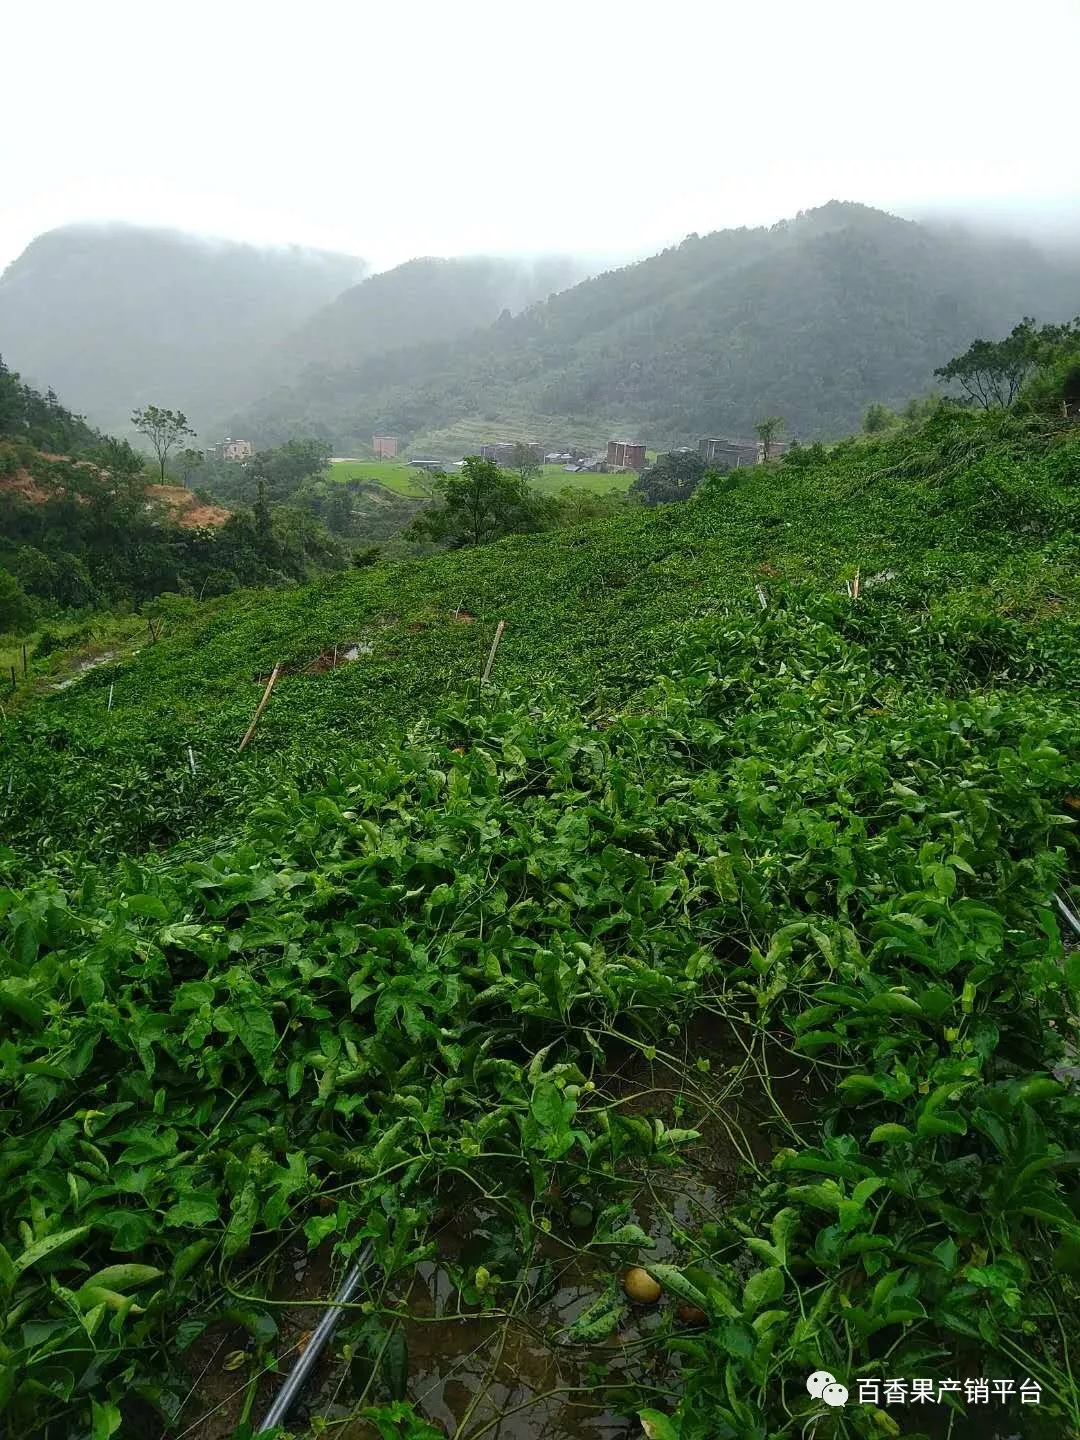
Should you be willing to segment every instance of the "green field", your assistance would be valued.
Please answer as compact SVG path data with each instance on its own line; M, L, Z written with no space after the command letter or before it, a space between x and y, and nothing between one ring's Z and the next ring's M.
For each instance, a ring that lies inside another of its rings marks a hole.
M628 490L634 479L634 475L576 474L567 473L562 465L543 465L543 475L533 482L533 488L543 495L557 494L565 489L586 490L595 493Z
M331 462L329 478L342 481L357 480L376 483L398 494L412 498L419 498L430 494L430 487L426 473L403 462L354 459L339 459Z
M340 459L331 462L330 478L343 481L353 479L376 483L403 496L419 498L431 493L428 475L404 462L351 459ZM542 476L533 482L533 487L543 495L554 495L567 488L582 489L597 493L627 490L634 479L633 475L568 474L562 465L544 465Z

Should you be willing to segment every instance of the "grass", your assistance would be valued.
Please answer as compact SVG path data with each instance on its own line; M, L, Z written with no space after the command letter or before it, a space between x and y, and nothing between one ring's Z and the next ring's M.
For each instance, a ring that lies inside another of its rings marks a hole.
M403 462L339 459L331 463L330 478L341 481L360 480L376 483L396 493L412 498L420 498L430 493L428 478L424 473ZM544 464L542 476L532 482L535 489L545 495L557 494L567 488L599 493L628 490L634 479L634 475L568 474L562 465Z
M340 459L332 462L330 468L330 479L339 481L358 480L376 483L398 494L412 498L422 498L431 492L424 471L409 466L406 462L391 461Z
M531 483L534 489L545 495L559 494L564 489L581 490L599 494L614 491L626 492L635 478L633 474L613 475L583 473L577 474L566 473L565 466L544 464L542 475Z

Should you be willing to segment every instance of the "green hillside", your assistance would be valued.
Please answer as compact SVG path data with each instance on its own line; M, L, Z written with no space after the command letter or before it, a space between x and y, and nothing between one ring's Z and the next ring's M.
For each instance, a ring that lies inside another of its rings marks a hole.
M862 206L834 203L771 228L730 230L688 239L659 255L583 282L481 332L349 364L315 366L235 418L237 430L275 438L290 426L318 434L341 450L383 432L433 445L436 437L490 439L503 433L543 438L551 444L593 443L621 432L660 450L701 435L749 433L763 414L781 414L802 438L833 437L857 428L868 403L898 405L932 385L933 372L977 334L1005 334L1026 313L1047 321L1064 321L1080 310L1080 259L1046 255L1023 243L985 239L914 224Z
M0 722L0 1137L6 1203L0 1218L0 1390L12 1434L249 1436L320 1312L312 1308L366 1240L376 1260L290 1433L312 1436L352 1416L348 1436L480 1440L506 1419L522 1437L646 1432L658 1440L983 1433L985 1407L964 1396L967 1377L1011 1376L1040 1395L999 1423L1029 1439L1080 1435L1080 1193L1076 1185L1078 953L1066 954L1055 896L1080 877L1080 429L1055 420L944 409L923 425L737 473L683 504L416 561L343 572L303 588L173 604L159 640L47 695L25 689ZM859 1382L919 1376L945 1387L934 1421L861 1399ZM832 1372L852 1398L837 1412L807 1394L807 1374ZM629 1304L626 1266L647 1268L660 1299ZM247 750L237 749L274 666L281 674ZM506 630L482 687L498 621Z

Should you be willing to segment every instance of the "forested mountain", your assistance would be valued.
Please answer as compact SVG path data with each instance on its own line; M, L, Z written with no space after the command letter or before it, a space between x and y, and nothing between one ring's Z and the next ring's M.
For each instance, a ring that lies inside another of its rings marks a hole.
M561 427L589 418L600 436L617 426L661 448L683 435L747 431L763 414L778 413L803 437L830 436L856 428L868 403L899 404L932 384L932 372L978 334L1002 335L1026 313L1051 321L1080 312L1080 258L1049 257L1024 242L987 239L908 222L859 205L833 203L771 228L730 230L692 237L657 256L593 278L475 334L333 368L311 366L299 380L244 411L236 426L270 442L299 427L340 447L361 444L380 429L428 444L433 432L448 443L475 432L478 424L558 439Z
M132 408L153 402L183 409L199 428L209 425L270 383L260 368L282 338L366 272L366 263L353 257L292 248L266 249L224 241L211 241L168 230L120 225L71 225L39 235L0 277L0 353L35 385L53 384L72 407L105 429L125 430Z
M421 344L441 342L494 323L505 309L515 313L583 279L583 267L567 257L548 257L535 262L482 256L459 258L419 258L373 276L344 292L291 335L282 347L281 360L295 374L308 364L335 366L358 364L373 356Z

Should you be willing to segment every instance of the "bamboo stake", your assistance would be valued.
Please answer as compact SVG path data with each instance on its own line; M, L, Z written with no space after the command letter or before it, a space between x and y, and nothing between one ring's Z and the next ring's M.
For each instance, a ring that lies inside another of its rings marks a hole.
M111 682L109 692L107 710L110 713L113 706L114 682Z
M859 598L860 590L860 571L858 567L855 573L852 598L856 600Z
M192 775L196 775L196 764L193 752L192 746L189 744L187 748L189 763Z
M251 723L240 744L238 753L244 750L252 736L259 720L268 702L272 690L277 680L280 669L280 661L275 667L267 683L265 690L254 715Z
M495 659L496 653L504 631L506 622L500 619L498 625L488 658L481 680L481 685L487 682Z
M768 601L766 593L762 585L758 584L755 588L760 605L762 610L767 609Z

